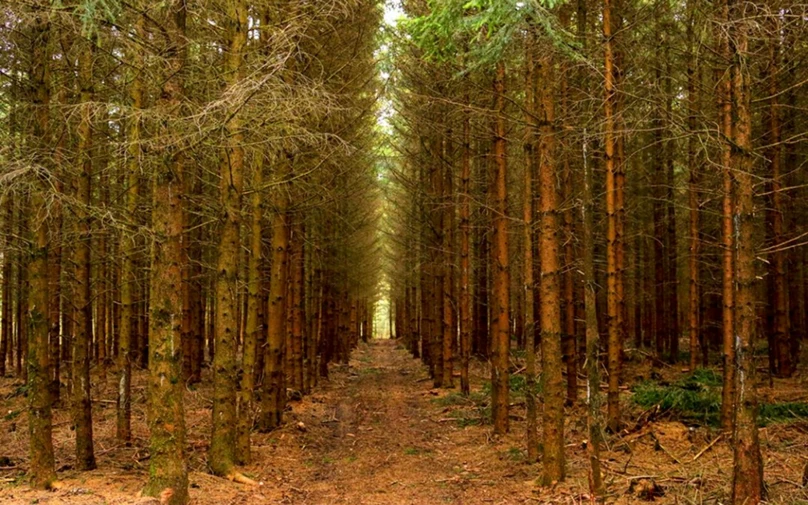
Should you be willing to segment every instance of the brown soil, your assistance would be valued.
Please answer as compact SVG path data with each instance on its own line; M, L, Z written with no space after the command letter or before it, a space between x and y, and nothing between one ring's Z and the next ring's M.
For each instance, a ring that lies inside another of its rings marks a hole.
M456 391L432 390L425 369L390 340L377 340L356 350L349 366L333 366L330 381L323 381L315 393L292 405L283 428L268 434L253 434L254 462L243 471L262 484L255 488L216 478L205 471L211 406L209 383L185 394L192 503L199 504L467 504L588 503L584 425L580 408L567 410L568 480L550 489L538 488L534 483L541 467L524 463L524 405L516 399L512 415L512 432L503 438L492 438L489 425L479 424L484 417L484 396L476 395L477 401L463 400ZM135 438L132 447L123 447L114 440L115 393L112 374L94 393L95 446L99 469L88 473L72 470L73 446L67 409L56 409L54 440L61 487L58 491L32 491L23 484L27 460L27 424L23 395L13 395L20 382L0 378L0 394L4 398L0 428L0 504L100 504L157 503L138 494L147 478L148 460L144 392L140 381L134 390L133 427ZM602 455L611 503L719 503L727 501L731 474L731 448L725 437L699 455L719 434L706 428L690 428L676 421L634 422L642 418L639 412L630 418L629 431L610 440ZM808 459L808 424L795 423L770 426L761 431L770 501L785 504L808 503L808 496L802 486L802 469ZM480 391L488 366L477 362L473 371L473 390ZM10 459L11 468L2 468L3 456Z

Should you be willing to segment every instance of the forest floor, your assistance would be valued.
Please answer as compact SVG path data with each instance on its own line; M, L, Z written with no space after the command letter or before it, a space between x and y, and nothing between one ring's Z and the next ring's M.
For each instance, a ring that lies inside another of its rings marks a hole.
M232 483L205 472L210 425L211 391L209 381L185 394L192 504L459 504L584 503L589 501L583 409L569 408L566 423L568 480L549 489L534 485L542 466L525 462L524 402L514 393L510 434L494 438L484 420L487 413L486 364L476 363L472 371L472 395L467 400L455 390L433 390L425 368L390 339L359 345L348 365L332 366L330 380L323 380L315 392L301 401L291 402L285 425L272 433L252 435L254 462L243 472L261 483L256 487ZM20 382L10 378L0 379L3 410L0 422L0 504L144 504L157 502L138 495L149 475L143 377L139 371L134 390L133 422L134 442L127 448L114 440L115 392L111 375L94 390L95 446L99 470L81 473L72 469L73 447L68 408L58 408L54 415L54 443L61 487L56 491L33 491L23 484L27 461L27 423L24 398L19 394ZM651 411L629 406L628 429L618 437L609 437L602 456L610 503L718 504L727 501L732 470L731 444L714 429L684 424ZM760 431L771 503L808 504L808 495L802 485L802 469L808 459L808 424L804 420L770 425ZM763 388L762 397L774 395L777 389L807 391L799 378L800 388Z

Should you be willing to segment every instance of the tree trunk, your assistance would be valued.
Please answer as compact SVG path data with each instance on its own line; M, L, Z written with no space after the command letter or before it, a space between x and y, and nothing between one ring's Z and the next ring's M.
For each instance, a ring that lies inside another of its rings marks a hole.
M765 490L763 480L763 464L760 448L757 423L758 405L755 380L756 372L754 353L754 343L757 324L756 301L755 296L757 285L755 269L756 254L755 245L754 186L755 182L752 140L751 88L748 76L748 20L739 18L745 15L740 6L733 9L739 17L733 16L733 70L732 74L733 116L736 121L733 128L733 166L737 189L734 209L736 266L735 270L736 318L735 354L737 371L735 375L737 396L734 410L735 424L733 441L734 453L734 467L732 491L732 503L736 505L747 504L757 504L765 498Z
M768 351L774 354L776 367L774 373L779 377L787 378L792 376L795 370L791 346L788 303L788 294L786 278L786 252L783 248L783 203L782 186L781 125L778 101L778 74L780 70L780 37L774 37L768 41L769 61L767 72L767 93L770 98L766 115L768 122L765 138L768 146L765 156L768 163L769 189L768 222L770 223L772 259L769 263L769 275L772 280L773 293L770 299L773 313L773 327L769 329L775 347ZM768 24L774 34L781 33L780 24L777 14L770 15Z
M133 351L137 330L138 311L136 306L138 290L136 283L138 278L136 271L137 265L136 255L137 245L135 238L128 233L121 233L121 317L118 359L119 374L118 383L116 438L127 443L131 438L131 390ZM140 114L143 107L143 84L141 74L136 70L129 89L132 112L127 131L128 155L125 183L126 187L125 204L126 216L133 224L137 224L137 209L139 198L139 189L142 151L141 146L141 121ZM140 51L134 50L130 56L136 69L142 68L144 59ZM139 36L143 36L143 17L138 15L135 31Z
M280 426L286 402L286 388L284 376L284 360L285 322L287 298L289 242L290 227L288 211L289 203L287 194L289 184L286 180L290 173L290 160L286 153L281 153L278 161L277 180L281 183L271 195L273 212L271 219L271 279L267 317L268 325L264 380L264 392L262 396L262 412L259 422L259 429L264 433Z
M535 29L530 27L527 36L526 46L525 121L523 194L523 288L525 293L524 310L524 337L526 353L525 372L526 386L525 401L526 405L527 453L528 462L535 463L539 458L540 449L537 430L536 379L536 350L534 334L534 292L535 294L533 251L533 175L536 165L535 151L537 106L535 97L537 78L535 70Z
M92 102L94 98L93 79L93 68L95 39L82 41L83 45L79 59L79 76L81 115L78 131L78 158L80 166L80 172L76 181L75 196L77 202L76 215L78 242L75 251L74 259L76 266L76 288L75 295L77 315L72 367L74 384L72 413L76 434L76 447L77 467L81 470L91 470L96 468L93 446L93 433L90 389L90 353L93 331L91 282L92 217L89 209L92 203L92 192L91 188L93 175Z
M242 363L237 399L236 463L244 466L251 462L250 439L253 417L253 391L255 387L255 372L260 335L264 330L261 318L261 306L263 299L261 292L262 282L262 220L264 208L261 189L263 185L263 151L258 151L254 156L252 175L252 191L250 199L251 216L250 227L250 252L248 262L248 303Z
M462 153L460 183L460 197L461 201L460 212L460 281L459 320L461 391L462 395L468 395L470 391L469 374L469 360L471 351L472 307L470 252L470 216L471 201L470 186L471 166L470 139L471 135L470 112L470 98L467 90L464 96Z
M509 432L509 338L510 334L509 321L509 288L510 284L508 250L507 181L506 138L504 107L505 107L505 66L503 62L497 62L494 81L495 109L496 113L494 141L495 174L492 191L494 199L492 226L494 235L492 251L493 277L493 307L491 328L492 356L491 382L492 386L492 416L494 433L500 435Z
M733 253L733 215L732 202L733 186L731 160L732 124L732 110L731 95L732 83L729 76L730 50L729 39L723 27L729 20L729 0L721 0L720 21L717 25L717 52L723 63L717 70L718 80L717 99L718 103L721 143L720 164L722 168L722 212L721 216L722 278L723 308L722 306L723 378L721 416L721 425L723 430L728 431L732 430L734 413L735 389L734 278Z
M594 209L592 193L592 171L588 164L586 132L584 130L583 157L583 166L584 178L581 210L584 283L586 341L587 401L587 418L588 434L587 451L590 463L589 484L590 493L595 497L600 497L604 492L599 458L602 433L602 424L599 365L600 341L596 311L596 288L594 266L593 214Z
M447 129L442 145L442 157L445 167L440 175L443 179L442 189L443 197L442 225L443 277L442 322L442 354L443 372L442 387L449 388L454 388L453 373L454 351L457 328L455 314L454 282L455 248L454 234L455 220L454 177L450 146L452 139L452 129Z
M540 307L542 374L544 404L543 415L543 467L542 484L548 486L565 479L564 434L564 404L565 394L562 371L562 336L559 234L558 214L559 210L559 199L554 116L554 62L551 56L541 58L539 65L541 80L539 103L540 107L539 118L540 129L539 152L539 182L541 225L539 246L541 267L540 286Z
M149 480L143 492L148 496L160 496L162 505L184 505L188 500L188 472L185 457L185 423L183 401L182 361L181 344L183 233L183 153L177 146L168 144L160 147L162 163L157 165L153 186L152 211L153 235L151 246L151 269L149 303L149 341L148 414L150 466ZM167 120L179 118L179 107L184 94L186 3L182 0L170 0L163 9L164 14L161 53L167 58L157 108L164 118L157 131L157 138L167 141L175 136Z
M209 454L209 465L214 474L230 478L234 476L236 429L236 385L238 381L237 354L239 327L238 309L239 303L239 276L241 205L243 186L244 156L242 122L237 108L230 115L225 127L227 137L220 167L220 203L222 208L216 287L215 355L213 361L213 415L211 444ZM238 87L243 77L243 49L247 41L248 20L246 0L229 0L226 6L226 19L225 24L229 45L226 57L226 86L225 93Z
M687 125L688 133L687 160L689 175L688 195L689 199L689 232L690 254L688 263L689 277L689 296L688 319L689 349L690 354L689 367L692 372L697 368L700 339L700 314L701 300L700 277L700 254L701 250L700 235L699 167L696 149L697 149L696 115L699 102L698 91L698 76L695 50L696 46L694 30L697 0L688 0L687 7L688 14L687 25L688 42L687 65L687 104L688 110Z
M31 193L29 226L36 236L27 263L30 287L26 321L29 353L27 357L28 417L30 449L29 473L32 487L49 488L56 478L52 437L52 420L49 371L48 323L50 299L48 293L49 208L47 204L51 183L46 170L36 172L36 185ZM48 147L50 87L48 66L51 58L49 51L49 39L51 30L47 8L34 11L31 39L31 53L30 90L34 116L33 127L34 140L44 152ZM3 297L4 310L9 298ZM3 339L9 335L4 332ZM37 160L44 164L46 160Z
M608 362L609 379L608 384L608 428L616 433L621 426L619 399L619 390L622 346L619 321L618 278L619 274L618 269L618 209L616 179L618 169L615 162L616 135L615 130L615 116L619 113L616 109L616 75L612 35L612 15L611 0L603 0L603 8L602 15L604 43L604 88L605 94L604 117L605 123L604 140L606 180L607 248L607 268Z
M0 377L5 377L7 370L7 362L13 346L13 305L11 293L12 285L12 255L4 252L3 257L2 282L2 331L0 343ZM3 198L3 214L4 238L3 243L4 251L12 251L14 244L14 210L13 212L14 202L13 194L9 192Z
M290 261L289 298L291 318L291 337L292 345L291 352L293 365L292 370L292 388L298 391L303 391L304 367L304 350L303 346L304 336L304 315L303 298L305 266L304 247L304 228L302 220L303 216L299 212L291 218L294 220L290 245Z

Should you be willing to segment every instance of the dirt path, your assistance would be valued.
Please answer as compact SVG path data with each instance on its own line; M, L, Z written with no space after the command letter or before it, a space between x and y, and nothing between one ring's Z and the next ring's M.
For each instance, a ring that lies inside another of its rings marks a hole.
M480 433L462 442L454 437L460 431L453 419L444 419L437 397L447 392L430 391L431 384L422 365L396 346L394 341L377 340L354 351L350 367L336 367L332 373L332 380L305 404L293 405L292 419L306 424L306 433L298 435L302 443L303 467L282 473L281 479L292 493L284 496L290 503L325 504L519 503L524 500L513 495L514 488L494 486L493 475L485 475L482 468L491 464L490 458L499 461L495 450L479 451L487 442L487 434ZM518 482L520 488L529 495L528 486Z

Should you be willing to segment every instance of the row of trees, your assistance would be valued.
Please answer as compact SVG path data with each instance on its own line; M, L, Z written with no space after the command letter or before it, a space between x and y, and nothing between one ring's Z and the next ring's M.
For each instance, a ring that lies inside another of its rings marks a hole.
M806 129L804 104L806 22L803 7L792 3L725 0L642 3L625 0L553 2L411 0L402 2L408 17L394 36L398 160L391 194L400 204L387 224L391 230L396 328L411 350L429 365L436 386L451 387L454 367L460 367L461 389L468 393L468 364L471 353L491 358L493 432L508 432L509 355L513 341L526 352L527 390L533 393L540 349L543 483L564 479L564 404L578 402L578 369L586 362L593 492L602 492L597 454L601 422L614 433L622 428L620 393L625 348L643 349L656 363L685 361L691 370L720 361L724 371L722 426L734 431L735 459L733 503L757 503L763 496L762 466L756 428L755 341L766 337L770 372L779 378L793 375L806 322L804 169ZM527 394L528 455L534 462L539 456L535 394ZM601 346L605 348L608 379L607 418L600 421L598 364Z
M178 504L188 502L183 401L184 385L200 381L206 363L213 379L213 409L209 467L214 474L247 482L236 466L250 462L250 434L257 414L257 428L267 432L281 423L289 388L307 394L333 361L347 362L351 347L371 334L378 275L376 228L380 205L375 151L377 77L374 56L380 9L376 1L358 0L316 2L224 0L207 3L172 0L164 2L9 2L2 7L0 74L2 189L2 327L0 331L0 376L13 369L18 377L27 377L31 452L29 471L34 486L48 487L56 480L51 432L53 406L70 405L76 437L76 468L86 471L95 467L91 387L113 374L118 394L117 438L130 441L133 369L147 368L150 477L145 493Z

